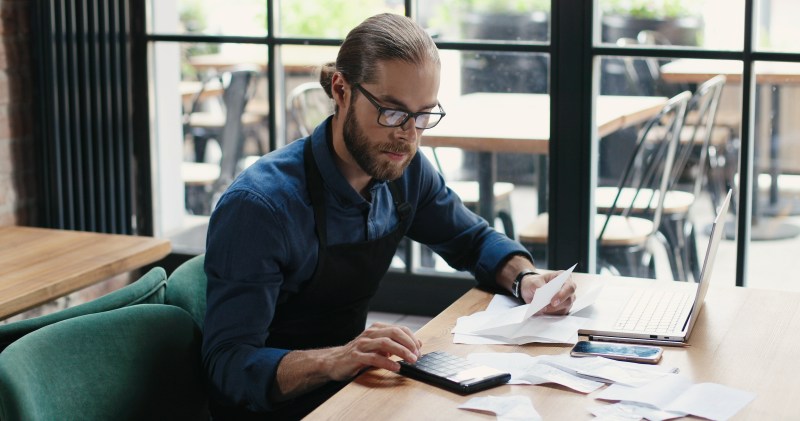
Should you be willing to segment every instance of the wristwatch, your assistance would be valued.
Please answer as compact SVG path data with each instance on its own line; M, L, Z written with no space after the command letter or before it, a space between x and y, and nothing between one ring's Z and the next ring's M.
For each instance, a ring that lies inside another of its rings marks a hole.
M521 282L524 277L528 275L537 275L538 273L533 270L529 269L525 269L518 274L513 282L511 290L513 296L519 299L522 299L520 290L521 286Z

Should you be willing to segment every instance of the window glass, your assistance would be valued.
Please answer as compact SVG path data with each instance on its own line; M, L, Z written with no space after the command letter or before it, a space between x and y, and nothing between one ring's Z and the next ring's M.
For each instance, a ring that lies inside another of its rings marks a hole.
M182 59L180 66L181 77L179 89L182 100L183 142L182 156L164 156L160 158L183 163L186 200L185 204L186 212L192 215L209 215L216 200L224 187L223 180L231 180L257 157L267 152L269 148L269 113L268 86L266 74L266 46L261 45L198 43L185 43L181 45ZM237 142L228 144L223 134L228 125L238 125L245 141L240 148Z
M490 222L499 231L519 240L536 254L537 266L546 267L546 238L530 234L531 226L547 208L546 171L549 136L549 56L544 54L479 51L470 52L454 51L442 51L442 76L439 99L448 115L437 126L426 131L422 139L423 151L438 168L448 184L462 199L467 206Z
M615 57L599 57L600 94L595 101L595 118L598 143L594 230L599 239L596 250L597 270L601 273L649 278L695 280L699 278L708 238L707 229L728 189L736 187L738 165L741 104L741 62L713 60L665 59L654 57ZM728 213L725 239L720 246L718 260L735 261L736 247L734 240L735 204ZM716 265L714 278L730 285L735 277L735 265ZM659 115L670 100L678 102L683 97L687 107L682 118L679 112ZM671 166L666 166L668 149L664 147L671 138L677 139ZM660 188L662 177L667 177L667 193L663 205L659 205L660 194L652 194ZM636 201L631 200L640 188ZM714 78L721 73L725 78Z
M756 62L754 69L756 76L754 172L753 192L757 192L752 206L753 216L751 235L748 281L747 286L779 289L799 290L796 283L790 282L786 274L793 270L793 264L782 250L800 250L800 164L800 123L795 116L800 115L800 63Z
M233 36L265 36L267 32L266 0L236 0L236 7L231 7L230 2L222 0L173 0L165 2L154 2L153 21L153 28L155 33L164 34L199 34Z
M629 45L634 44L684 46L711 49L742 50L743 44L744 0L598 0L600 28L598 32L600 43Z
M289 0L275 2L280 11L279 28L279 35L287 37L331 38L336 39L344 38L349 31L368 17L379 13L388 12L399 14L404 14L404 2L396 0L307 0L303 1Z
M528 42L534 41L547 42L550 37L550 0L481 0L471 1L449 0L418 1L420 22L436 38L444 40L498 40Z
M786 52L800 52L800 46L796 43L800 36L800 28L797 24L797 18L800 14L800 3L795 0L758 0L756 10L754 26L757 32L757 48L763 50Z
M321 65L331 62L335 62L339 47L285 45L280 47L280 54L284 71L284 97L286 101L287 114L286 119L286 141L290 142L310 134L317 125L333 112L332 101L324 92L319 82L319 69Z

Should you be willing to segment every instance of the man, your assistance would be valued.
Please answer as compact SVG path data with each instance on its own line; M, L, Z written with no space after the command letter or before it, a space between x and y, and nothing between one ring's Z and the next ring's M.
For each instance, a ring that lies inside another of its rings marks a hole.
M466 209L427 160L417 152L422 131L435 125L445 114L437 99L440 75L438 51L430 37L410 19L398 15L384 14L369 18L347 35L334 65L324 68L319 79L335 103L335 112L308 137L268 154L241 174L221 198L210 220L205 268L208 278L207 311L204 330L203 360L210 378L215 419L244 418L267 412L269 419L302 417L365 368L374 367L396 371L400 368L391 355L415 362L423 345L408 328L377 323L364 330L368 304L404 235L430 246L454 268L470 271L482 285L500 286L529 302L537 289L555 276L534 274L530 256L521 246L489 227L487 223ZM573 301L575 285L570 280L544 311L554 314L567 313Z

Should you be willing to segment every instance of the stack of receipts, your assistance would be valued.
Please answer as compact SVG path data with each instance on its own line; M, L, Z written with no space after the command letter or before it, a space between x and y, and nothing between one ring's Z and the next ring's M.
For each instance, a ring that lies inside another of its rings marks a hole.
M511 377L508 384L533 384L556 383L582 393L589 393L600 388L607 382L632 387L643 386L677 371L674 367L650 366L598 357L575 358L568 355L552 355L532 356L521 353L472 353L467 357L470 361L510 373Z
M605 419L636 420L643 418L654 421L692 415L715 420L723 420L732 417L754 399L754 394L714 383L692 384L688 377L677 373L677 368L617 361L599 357L574 358L567 355L549 355L535 356L519 353L474 353L467 356L470 361L511 373L509 384L536 384L555 383L585 394L591 393L610 383L609 387L592 396L597 400L620 401L616 404L591 407L588 412Z
M599 286L585 293L578 295L568 316L557 316L535 315L548 305L553 297L562 287L574 269L575 265L537 290L530 304L520 305L514 298L496 294L486 310L459 318L455 327L452 331L454 335L453 343L470 344L509 344L518 345L534 342L575 344L578 338L577 331L590 321L586 318L574 316L575 313L593 304L601 290Z
M654 421L663 420L690 415L716 420L724 420L732 417L755 398L754 394L714 383L706 383L692 384L689 378L682 375L674 374L640 387L632 387L615 384L600 392L594 399L621 401L615 405L599 406L588 409L596 416L603 417L618 416L623 413Z

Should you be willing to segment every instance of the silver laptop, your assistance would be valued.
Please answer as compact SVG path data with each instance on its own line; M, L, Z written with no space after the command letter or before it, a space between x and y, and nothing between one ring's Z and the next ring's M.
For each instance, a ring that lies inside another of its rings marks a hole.
M579 334L588 335L590 340L646 343L668 345L684 345L688 339L702 307L709 284L715 257L724 227L727 212L732 193L730 189L713 223L699 282L695 283L673 282L645 282L631 280L631 285L619 286L606 286L592 306L579 313L592 319L591 325L579 330Z

